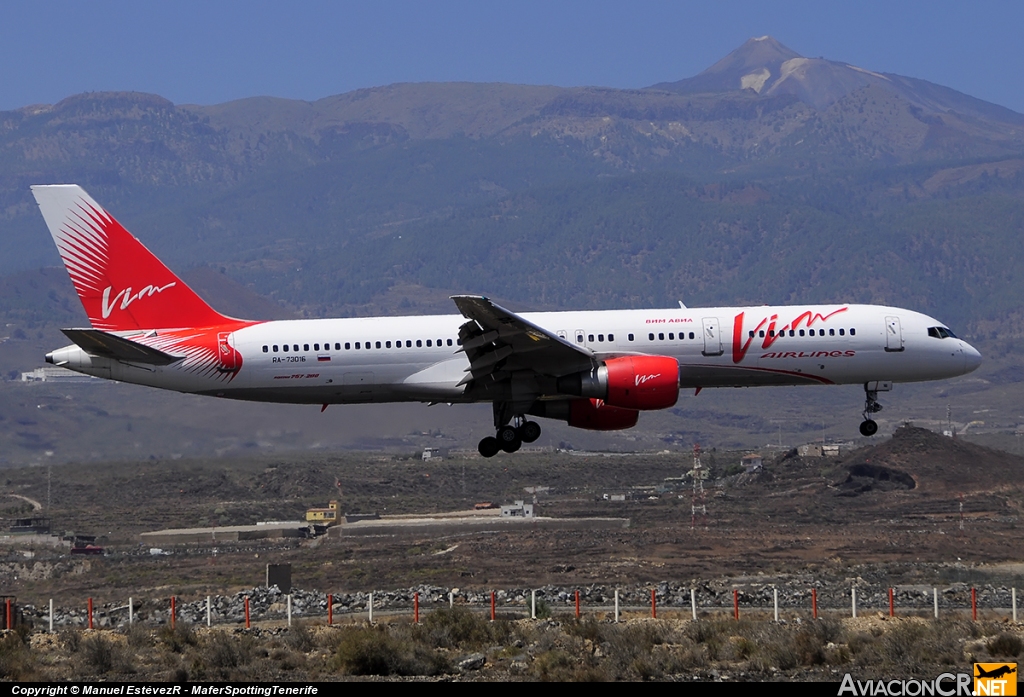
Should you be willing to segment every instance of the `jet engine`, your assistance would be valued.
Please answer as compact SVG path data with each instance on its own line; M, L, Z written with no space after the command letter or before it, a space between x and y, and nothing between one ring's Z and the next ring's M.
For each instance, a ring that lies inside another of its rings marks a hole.
M566 401L538 401L528 413L535 416L563 420L573 427L589 430L604 431L629 429L636 425L639 414L638 410L613 407L599 399L575 399Z
M560 393L601 400L610 406L631 410L652 410L668 408L676 404L679 390L678 383L679 367L676 359L663 356L627 356L608 360L590 372L583 372L558 378L557 388Z

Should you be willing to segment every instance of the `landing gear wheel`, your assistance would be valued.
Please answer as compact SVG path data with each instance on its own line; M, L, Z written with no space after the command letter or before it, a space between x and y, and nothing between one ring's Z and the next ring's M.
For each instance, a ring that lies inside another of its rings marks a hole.
M861 434L866 437L870 437L876 434L878 430L878 426L876 422L870 419L867 419L861 423L859 429Z
M541 428L538 423L531 421L526 421L519 430L519 432L522 442L527 443L533 443L541 436Z
M517 430L511 426L504 426L497 431L496 439L501 449L508 453L513 453L520 449L523 442Z
M478 449L479 452L483 457L488 458L492 457L498 453L501 447L497 439L489 436L484 438L479 442Z

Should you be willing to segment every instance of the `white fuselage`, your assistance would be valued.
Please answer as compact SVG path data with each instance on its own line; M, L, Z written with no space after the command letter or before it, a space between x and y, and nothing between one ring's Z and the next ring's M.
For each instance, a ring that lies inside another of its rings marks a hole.
M945 325L920 313L892 307L853 305L833 305L523 313L522 318L592 353L595 366L605 359L634 354L670 356L680 363L679 387L704 387L924 381L954 377L974 370L981 363L978 351L960 339L928 332ZM227 380L221 375L200 374L177 364L159 366L134 364L128 361L91 357L75 345L51 353L52 362L87 374L185 392L261 401L326 404L405 401L462 402L491 400L489 396L460 385L470 364L457 342L465 317L454 315L273 321L252 324L232 332L226 341L241 355L241 367ZM118 332L142 344L158 340L160 332Z

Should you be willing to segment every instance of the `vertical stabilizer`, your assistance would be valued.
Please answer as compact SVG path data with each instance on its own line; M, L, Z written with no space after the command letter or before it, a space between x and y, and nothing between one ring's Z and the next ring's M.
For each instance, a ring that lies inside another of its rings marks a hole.
M231 320L216 312L123 227L78 185L48 185L30 187L91 323L94 328L110 331L214 326Z

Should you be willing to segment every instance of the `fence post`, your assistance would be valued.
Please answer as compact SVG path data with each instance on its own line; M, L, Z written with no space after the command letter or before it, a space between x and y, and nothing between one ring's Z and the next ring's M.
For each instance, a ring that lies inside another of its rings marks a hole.
M618 588L614 592L614 619L615 623L619 623L620 619L619 593Z
M536 620L536 589L531 590L531 619Z
M778 591L777 587L773 589L774 616L774 620L777 624L780 620L779 613Z
M977 609L976 592L976 588L972 587L971 592L972 621L977 621Z
M212 598L209 594L207 597L206 610L206 614L207 626L210 627L212 626Z
M655 619L657 618L656 603L656 589L651 588L651 617Z
M693 621L697 621L697 610L695 589L691 587L690 593L692 616Z
M574 594L575 598L575 617L578 621L580 618L580 593L577 589Z
M890 610L889 615L891 617L895 617L894 594L894 590L891 586L889 589L889 606Z
M851 591L851 600L852 618L857 618L857 601L856 588L852 586Z
M450 590L448 594L449 604L449 608L451 609L453 608L454 600L454 595L452 591Z
M244 600L245 624L247 630L251 627L250 614L250 608L249 597L245 595Z
M1016 624L1018 620L1017 607L1017 594L1015 586L1012 590L1012 621ZM51 612L51 619L52 617L52 610Z
M734 616L735 620L739 621L739 608L738 593L738 589L734 589Z
M369 592L368 611L368 620L369 624L373 625L373 592Z
M12 629L12 613L11 600L8 596L5 603L5 615L6 623L5 628L9 630Z
M170 626L172 630L175 628L176 616L176 598L173 594L170 599Z
M414 624L419 624L419 593L414 591Z
M53 603L52 597L49 601L49 633L53 633L54 616Z
M290 593L286 596L287 598L287 626L290 627L292 626L292 596Z
M496 620L496 592L492 590L490 598L490 619L492 622Z
M133 598L129 597L128 607L129 609L129 625L132 625L134 621L134 617Z
M328 625L333 625L333 594L328 594Z
M939 616L939 607L937 589L933 587L933 607L934 619L938 620Z
M88 628L93 630L93 600L90 596L88 599Z

